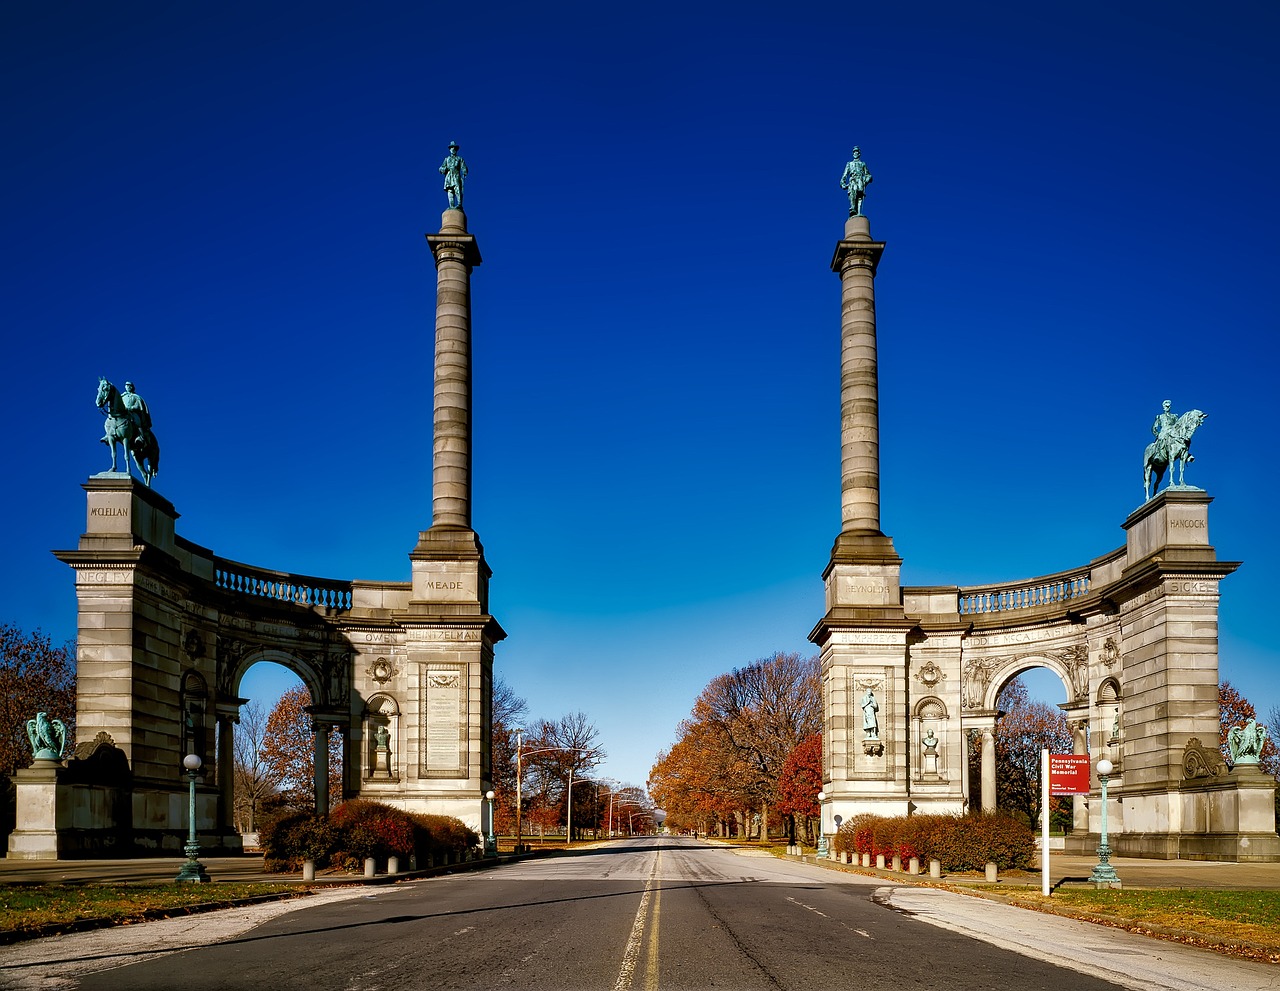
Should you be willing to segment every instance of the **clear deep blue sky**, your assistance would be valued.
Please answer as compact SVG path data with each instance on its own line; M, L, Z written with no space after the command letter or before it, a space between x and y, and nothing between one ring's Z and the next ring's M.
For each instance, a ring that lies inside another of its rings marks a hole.
M1161 400L1209 411L1186 479L1213 494L1209 534L1221 558L1246 562L1221 588L1221 670L1264 710L1277 701L1272 562L1278 558L1274 424L1280 211L1275 3L863 4L38 3L0 5L0 213L7 395L3 618L66 639L76 631L72 573L48 552L74 546L84 524L82 480L109 465L93 400L98 375L138 384L164 447L158 490L179 508L181 534L240 562L337 578L406 580L417 531L429 524L434 267L422 234L438 229L444 200L437 168L453 138L471 168L465 207L485 261L473 274L475 522L494 571L491 608L508 632L496 668L542 717L582 708L599 724L611 775L639 783L709 678L777 650L813 651L806 638L824 609L820 576L839 525L838 372L840 285L828 267L848 206L837 180L855 142L875 175L865 206L875 236L887 242L878 280L884 530L894 537L909 585L1013 580L1077 566L1122 544L1121 522L1141 501L1141 456Z

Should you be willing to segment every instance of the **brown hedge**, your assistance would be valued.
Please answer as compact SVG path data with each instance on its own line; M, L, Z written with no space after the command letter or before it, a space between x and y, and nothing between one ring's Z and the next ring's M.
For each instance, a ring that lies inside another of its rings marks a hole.
M1035 860L1034 835L1029 827L1008 815L998 813L966 815L925 814L896 817L887 817L865 814L851 817L831 840L836 853L883 855L888 859L897 854L904 862L915 856L923 863L935 858L949 871L978 871L991 861L1003 869L1028 868Z

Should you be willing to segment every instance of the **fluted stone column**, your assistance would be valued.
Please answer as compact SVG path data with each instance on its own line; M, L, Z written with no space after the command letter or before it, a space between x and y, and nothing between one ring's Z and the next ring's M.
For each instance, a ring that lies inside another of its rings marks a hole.
M997 807L996 766L994 735L993 730L989 728L983 728L981 736L981 809L984 814L994 813Z
M841 346L841 476L842 532L880 532L878 378L874 276L885 243L872 241L866 216L855 216L847 219L844 239L838 243L831 268L840 274L842 285Z
M437 298L435 331L432 526L471 528L471 434L472 430L470 270L482 261L474 237L468 234L464 211L452 208L443 213L440 233L426 236L437 266Z

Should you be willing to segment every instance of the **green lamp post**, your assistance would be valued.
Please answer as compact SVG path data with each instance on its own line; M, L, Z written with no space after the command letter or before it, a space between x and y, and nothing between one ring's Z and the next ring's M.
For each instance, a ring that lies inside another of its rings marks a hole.
M193 753L187 755L182 762L189 779L189 830L188 841L184 849L187 859L181 867L175 879L178 882L209 882L210 878L203 864L198 860L199 848L196 831L196 811L195 794L197 774L202 764L201 758Z
M485 850L486 856L497 856L497 844L496 831L494 819L494 805L495 793L492 789L485 793L485 797L488 803L489 814L488 819L489 830L485 840Z
M1101 812L1100 841L1097 851L1099 858L1098 864L1094 867L1089 879L1097 887L1119 887L1121 882L1113 867L1108 863L1112 852L1108 842L1107 813L1107 788L1109 778L1115 767L1110 760L1104 758L1099 760L1096 766L1101 785Z

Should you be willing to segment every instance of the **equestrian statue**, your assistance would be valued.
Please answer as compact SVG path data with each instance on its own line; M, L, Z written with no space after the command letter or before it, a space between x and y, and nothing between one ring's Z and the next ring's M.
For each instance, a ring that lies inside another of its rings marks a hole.
M104 436L99 440L111 449L111 472L117 472L117 444L122 448L125 474L129 472L130 455L146 485L150 486L158 472L159 456L159 444L151 428L151 417L145 401L136 393L132 382L126 382L123 394L104 377L100 377L96 404L106 417Z
M1164 400L1162 412L1157 416L1151 429L1157 439L1147 446L1144 455L1144 483L1145 497L1148 501L1158 488L1165 471L1169 471L1169 488L1182 489L1193 489L1197 487L1184 485L1185 465L1195 460L1190 453L1191 438L1195 431L1203 422L1207 414L1195 408L1179 416L1170 411L1171 401ZM1176 461L1178 468L1176 485L1172 468Z

